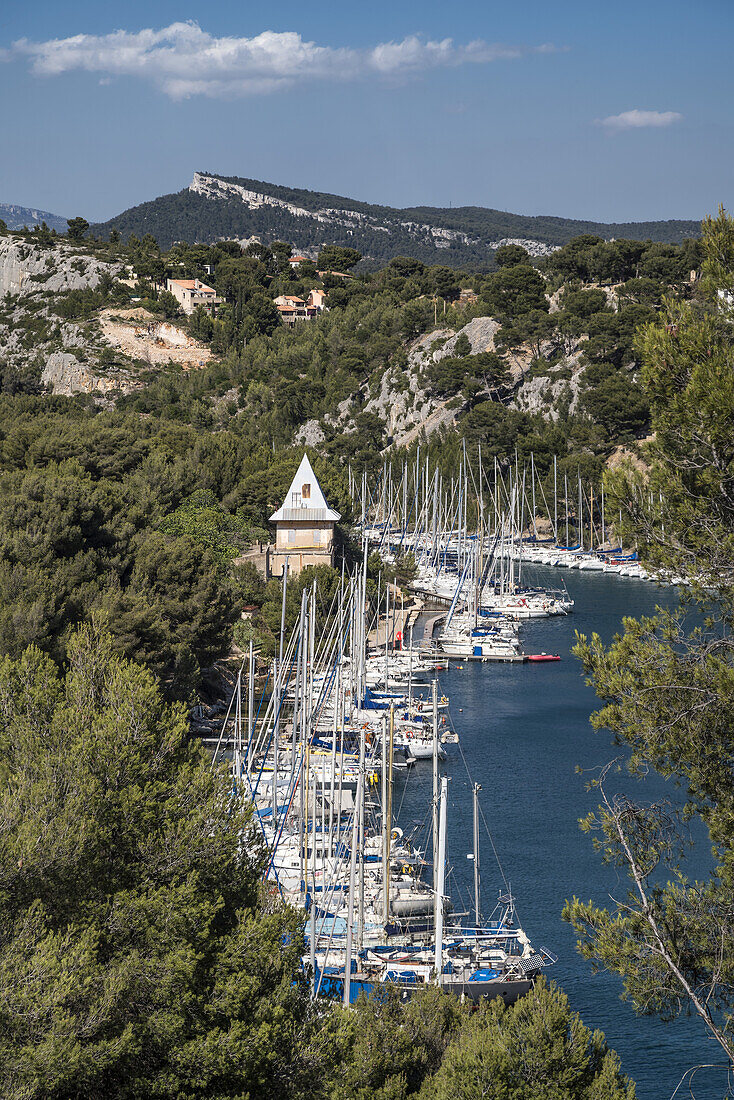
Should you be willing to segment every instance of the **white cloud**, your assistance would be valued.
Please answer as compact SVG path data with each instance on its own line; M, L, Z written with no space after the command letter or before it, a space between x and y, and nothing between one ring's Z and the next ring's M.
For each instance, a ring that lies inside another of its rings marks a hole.
M556 48L549 44L528 48L502 46L479 41L457 46L450 38L432 42L412 35L401 41L381 43L370 49L336 48L304 41L298 33L266 31L252 38L213 37L194 22L177 22L159 30L145 29L135 32L120 30L100 36L82 34L64 39L35 42L24 39L14 43L13 52L28 57L34 74L48 77L81 70L108 77L135 76L153 83L174 100L197 95L228 98L276 91L304 81L317 79L339 81L372 76L405 76L427 69L516 58L531 52L548 53Z
M669 126L681 120L683 116L677 112L671 111L662 111L633 109L596 121L601 125L610 130L623 130L641 128L659 128Z

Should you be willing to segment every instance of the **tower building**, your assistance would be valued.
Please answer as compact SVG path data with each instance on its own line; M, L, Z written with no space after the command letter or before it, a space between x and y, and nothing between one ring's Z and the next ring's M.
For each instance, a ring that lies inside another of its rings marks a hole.
M299 574L305 567L323 564L333 565L334 525L341 518L339 513L329 507L306 454L305 453L282 505L270 518L276 529L276 544L270 558L270 575L281 576L286 558L290 575Z

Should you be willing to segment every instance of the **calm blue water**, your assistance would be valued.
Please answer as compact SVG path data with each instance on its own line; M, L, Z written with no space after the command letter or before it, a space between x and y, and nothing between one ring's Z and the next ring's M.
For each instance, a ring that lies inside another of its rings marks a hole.
M635 1015L631 1006L620 999L621 981L608 974L595 975L575 950L573 929L560 918L564 902L575 895L604 905L611 892L622 898L627 887L614 870L603 866L589 839L578 829L578 819L596 807L597 797L584 788L591 776L576 774L577 765L589 772L621 753L608 734L592 730L588 717L598 702L593 691L584 684L579 663L571 654L575 631L596 632L608 641L620 627L622 616L653 613L655 605L674 601L674 594L649 583L611 576L564 571L567 587L577 606L572 616L523 626L522 641L527 652L560 652L563 661L546 665L466 665L439 673L439 686L451 698L451 714L473 781L482 784L481 804L514 896L521 923L535 944L545 946L560 957L549 973L562 987L588 1027L603 1029L609 1045L619 1053L623 1068L636 1082L640 1100L668 1100L686 1069L696 1064L722 1061L719 1050L696 1020L683 1017L669 1024ZM473 894L472 863L465 858L472 845L471 785L459 751L454 746L442 770L449 778L449 859L454 868L453 897L467 905ZM420 762L414 768L403 789L400 822L406 830L426 822L431 782L431 762ZM625 774L610 776L609 790L624 789L641 800L680 796L656 775L640 783ZM482 896L485 916L492 908L503 882L482 828ZM724 1071L701 1070L696 1074L693 1091L698 1100L721 1100L727 1085ZM537 569L527 575L541 583L558 585L561 576L557 570ZM691 1096L686 1085L679 1095Z

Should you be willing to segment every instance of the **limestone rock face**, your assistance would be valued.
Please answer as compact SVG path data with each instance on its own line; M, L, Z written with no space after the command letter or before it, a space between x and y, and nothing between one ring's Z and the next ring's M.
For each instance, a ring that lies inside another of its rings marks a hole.
M317 419L312 419L303 423L298 429L295 434L295 443L298 445L315 446L324 441L325 435Z
M85 364L80 362L73 353L62 352L53 352L46 360L42 373L42 382L51 388L55 395L71 396L75 394L83 393L101 396L126 393L136 388L129 378L122 374L118 377L103 377L95 373Z
M107 346L100 332L96 319L80 321L63 319L56 310L58 298L70 292L97 288L103 273L116 277L122 272L119 263L107 263L61 240L45 246L15 235L2 235L0 239L0 300L5 308L0 323L0 346L5 363L21 371L40 372L40 382L55 394L68 395L80 393L92 394L101 401L135 388L137 384L120 365L105 363L103 354Z
M422 417L422 410L428 399L420 386L418 375L412 372L399 378L399 373L393 370L387 370L382 375L379 391L364 405L364 412L376 414L385 424L386 434L397 442L401 440L403 432L412 428ZM404 388L398 389L398 380Z
M43 247L12 236L0 236L0 298L7 294L20 295L42 292L60 293L97 286L103 271L110 271L110 266L90 256L79 253L68 245L58 244L52 247Z
M555 369L551 368L545 375L524 377L516 391L509 406L525 412L540 413L547 419L554 421L558 420L562 404L565 412L573 414L577 410L581 392L581 386L584 368L580 361L582 355L577 351Z
M423 375L427 366L453 354L457 341L463 333L469 341L473 354L494 350L494 337L501 325L491 317L480 317L473 319L456 331L449 329L436 329L416 339L408 350L407 367L404 371L394 368L383 372L378 392L372 392L363 411L375 413L385 422L387 435L397 445L408 445L422 429L427 435L454 422L458 411L455 400L444 400L428 393Z
M494 350L494 337L501 327L492 317L477 317L455 332L450 329L436 329L417 339L410 349L408 357L410 366L414 369L419 369L432 362L437 362L446 357L453 355L456 343L461 335L465 335L469 340L473 354Z
M456 337L451 341L447 341L447 347L451 347L451 353L460 335L466 335L471 345L473 354L478 354L487 351L494 351L494 338L500 327L500 323L490 317L479 317L471 320L456 333Z

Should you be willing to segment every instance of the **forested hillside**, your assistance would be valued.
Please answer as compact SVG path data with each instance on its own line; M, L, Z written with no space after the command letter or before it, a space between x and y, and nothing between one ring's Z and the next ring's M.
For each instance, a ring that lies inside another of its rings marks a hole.
M697 221L678 221L607 224L547 216L522 216L482 207L444 208L426 207L399 209L362 202L340 196L279 186L252 179L196 173L190 188L141 204L93 227L92 231L105 237L115 228L124 238L151 233L164 248L177 241L212 243L221 238L248 239L256 235L265 244L287 239L298 250L314 251L328 243L356 247L368 260L384 262L397 255L409 255L428 263L440 262L455 266L471 263L486 263L495 249L504 241L518 239L540 255L582 234L593 234L606 239L631 238L676 244L699 233Z
M279 595L237 559L254 540L267 538L268 517L280 501L306 444L329 499L349 523L348 468L375 470L388 450L396 462L418 448L450 475L464 446L502 464L532 457L540 477L550 477L555 455L560 472L597 482L608 459L621 445L633 450L648 430L649 408L639 380L635 333L669 300L696 299L702 248L697 240L681 246L579 237L536 263L517 245L498 250L496 270L478 274L398 256L377 272L354 276L318 275L317 265L289 263L291 246L242 248L234 241L162 251L151 235L123 243L114 231L106 243L83 236L77 224L72 241L42 230L0 237L6 291L0 315L0 650L16 657L30 642L64 661L70 630L100 614L108 623L115 646L143 662L175 697L192 697L210 665L254 634L265 653L278 633ZM165 320L212 355L204 367L138 358L108 340L110 320L138 327L133 345L144 346L145 329ZM199 307L190 317L162 286L167 273L200 278L212 283L223 300L214 318ZM273 299L283 293L305 298L314 287L326 293L326 311L292 329L283 325ZM354 269L360 253L350 249L326 248L318 257L318 271ZM78 377L48 371L48 363L71 360L84 370ZM239 619L243 604L259 608L249 625ZM326 592L334 581L327 570L320 578ZM298 584L289 595L296 615Z

